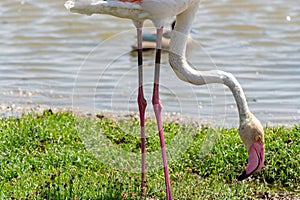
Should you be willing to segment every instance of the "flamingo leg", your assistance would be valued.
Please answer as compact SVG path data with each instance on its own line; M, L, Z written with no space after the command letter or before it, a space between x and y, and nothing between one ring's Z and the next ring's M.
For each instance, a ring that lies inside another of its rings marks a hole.
M167 196L167 200L172 200L172 197L170 183L168 168L166 152L165 144L164 139L164 135L163 131L161 113L162 105L159 98L159 80L160 70L161 50L161 43L163 31L163 26L157 28L157 45L155 63L154 85L152 102L157 122L158 129L160 138L160 142L162 153L163 162L165 179L166 191Z
M138 53L138 82L139 86L138 91L138 97L137 99L139 108L140 120L141 143L141 155L142 159L141 163L142 167L142 172L141 177L142 175L141 188L141 195L142 199L144 199L146 194L146 188L145 184L146 180L146 171L145 156L146 150L145 145L146 141L145 134L145 111L147 104L147 103L144 97L143 88L143 67L142 46L142 27L143 23L138 21L137 26L137 33Z

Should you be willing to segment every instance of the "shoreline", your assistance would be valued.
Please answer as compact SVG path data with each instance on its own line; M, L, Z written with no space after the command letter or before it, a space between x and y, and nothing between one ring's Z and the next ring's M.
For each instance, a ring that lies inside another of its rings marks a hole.
M57 107L45 105L32 105L22 106L14 104L8 105L10 104L0 104L0 117L4 118L11 117L20 117L24 114L34 113L41 114L46 111L50 110L55 113L60 112L70 112L78 116L82 117L93 118L93 119L98 118L105 118L103 117L109 118L113 120L119 120L134 119L139 120L139 113L132 111L121 111L117 113L107 110L90 110L68 107L63 107L57 106ZM192 124L197 127L204 126L213 126L213 124L207 120L199 121L199 119L187 116L184 116L179 113L171 112L173 113L162 112L162 116L163 120L167 122L171 122L179 124ZM153 114L146 113L145 120L155 120L155 116L153 112Z
M60 106L53 106L42 104L30 104L26 105L8 104L0 104L0 118L16 117L20 117L25 114L33 113L42 114L45 110L50 110L54 112L70 112L78 116L92 118L101 118L106 117L116 121L120 120L124 120L132 118L139 120L139 113L134 111L121 111L117 112L108 110L88 109L70 107ZM173 112L162 112L162 116L163 122L171 122L180 124L184 125L187 124L191 124L197 127L204 126L218 128L216 127L227 128L238 128L239 122L231 122L223 124L215 122L209 119L201 119L193 117L179 113ZM280 126L291 127L298 123L291 123L289 124L285 123L283 124L279 123L267 122L262 125L265 127L273 127ZM145 121L156 119L154 113L146 113Z

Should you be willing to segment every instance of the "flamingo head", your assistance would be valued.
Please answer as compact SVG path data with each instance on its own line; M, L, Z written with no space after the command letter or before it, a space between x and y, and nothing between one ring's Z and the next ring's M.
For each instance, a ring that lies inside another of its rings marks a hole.
M246 119L241 122L240 125L239 130L239 134L242 140L248 151L248 157L247 161L248 161L246 169L244 171L238 178L239 181L243 180L250 176L255 172L259 170L263 167L264 163L264 133L263 128L260 122L252 113L248 113Z

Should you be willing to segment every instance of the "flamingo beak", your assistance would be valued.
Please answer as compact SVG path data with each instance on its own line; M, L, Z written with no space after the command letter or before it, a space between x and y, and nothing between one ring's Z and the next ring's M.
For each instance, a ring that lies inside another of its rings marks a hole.
M245 179L252 175L253 173L258 171L263 167L264 163L264 143L261 141L257 141L253 143L253 145L249 148L248 153L248 163L246 168L242 174L238 177L239 182L240 181Z

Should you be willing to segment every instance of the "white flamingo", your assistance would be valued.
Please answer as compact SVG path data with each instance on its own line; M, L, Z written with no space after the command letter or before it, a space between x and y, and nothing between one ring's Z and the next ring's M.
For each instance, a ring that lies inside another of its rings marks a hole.
M218 83L226 85L231 91L235 99L238 109L240 122L239 127L239 134L248 151L248 163L245 170L238 178L238 180L243 180L255 172L262 168L264 161L264 137L263 128L260 122L249 110L244 93L241 86L232 74L217 70L205 71L199 71L193 68L187 63L185 55L187 40L195 14L199 6L200 0L69 0L64 4L70 11L88 15L97 14L107 14L123 18L127 18L132 20L137 29L138 57L138 80L139 84L138 97L138 101L140 116L141 135L142 171L142 181L141 185L142 189L141 196L145 198L145 174L146 170L145 161L145 134L144 130L145 120L145 109L147 104L143 93L143 72L142 49L142 32L143 22L148 19L152 20L157 30L157 37L155 67L154 82L154 86L152 102L157 121L162 152L166 189L167 200L172 199L164 138L161 117L161 104L159 98L159 80L161 44L164 22L165 19L176 16L176 23L173 33L172 31L169 53L169 61L174 71L181 80L197 85L203 85L213 83Z

